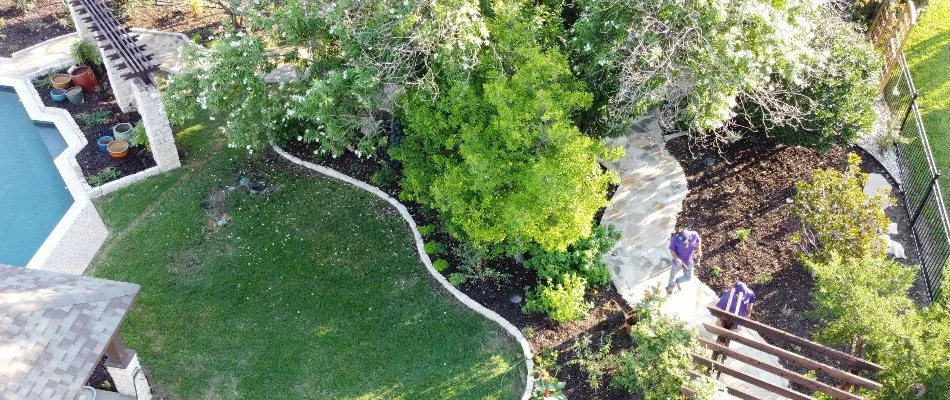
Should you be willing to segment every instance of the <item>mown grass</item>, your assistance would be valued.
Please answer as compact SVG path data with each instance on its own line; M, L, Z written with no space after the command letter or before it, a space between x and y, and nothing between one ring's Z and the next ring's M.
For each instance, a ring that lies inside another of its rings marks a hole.
M462 306L433 282L417 258L408 228L391 207L361 190L293 168L273 155L248 155L246 151L217 148L203 127L185 129L179 138L190 161L178 171L146 180L98 202L99 211L115 236L89 271L96 276L141 284L141 293L121 330L127 345L137 351L158 384L178 398L329 399L518 398L523 387L524 366L515 343L499 327ZM212 189L233 186L245 174L277 188L271 193L258 196L240 188L228 191L227 210L231 223L216 229L207 208Z
M905 51L909 67L919 94L918 104L938 168L945 173L950 172L950 0L931 0L911 34L905 46ZM950 181L942 178L942 186L945 202L950 202Z

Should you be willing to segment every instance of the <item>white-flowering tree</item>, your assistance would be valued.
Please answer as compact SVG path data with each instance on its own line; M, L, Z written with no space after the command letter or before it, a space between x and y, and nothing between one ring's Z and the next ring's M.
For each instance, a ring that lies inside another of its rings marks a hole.
M341 0L331 1L285 0L277 2L258 2L241 10L243 30L225 35L212 43L209 50L194 53L190 58L190 69L173 80L168 89L172 111L184 118L197 109L228 122L222 128L232 144L254 148L273 138L284 138L291 130L303 140L321 142L321 150L337 155L349 148L363 155L374 155L387 139L376 127L377 112L389 99L384 96L384 89L433 84L435 73L463 75L479 62L478 55L489 36L475 0L381 0ZM277 84L264 82L264 75L278 67L294 70L294 79Z
M734 138L738 131L769 131L775 127L805 128L818 110L810 89L818 80L835 89L839 86L838 77L820 73L840 57L839 38L853 38L853 28L837 18L817 0L802 0L793 2L758 0L582 0L580 17L570 31L570 44L577 73L586 79L605 109L604 120L607 129L616 132L647 111L658 108L663 123L689 130L695 140L719 142ZM845 63L859 72L843 86L868 87L877 64L864 56L874 51L857 39L851 60L858 59L862 62ZM832 100L846 102L867 92L845 90ZM851 127L854 132L866 127L863 119L857 118L859 127ZM827 141L819 139L816 144L822 146ZM830 22L834 29L824 29Z

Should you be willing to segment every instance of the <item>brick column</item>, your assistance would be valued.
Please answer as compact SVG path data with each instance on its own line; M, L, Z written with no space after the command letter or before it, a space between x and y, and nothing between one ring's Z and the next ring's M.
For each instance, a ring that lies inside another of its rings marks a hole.
M138 400L151 400L152 396L150 388L137 356L138 355L131 351L131 356L127 361L127 365L123 367L106 362L106 367L109 374L115 383L116 391L120 394L134 397Z
M155 85L147 85L139 78L134 78L130 83L136 106L147 134L152 154L159 168L164 172L177 168L181 165L168 117L163 104L161 93Z

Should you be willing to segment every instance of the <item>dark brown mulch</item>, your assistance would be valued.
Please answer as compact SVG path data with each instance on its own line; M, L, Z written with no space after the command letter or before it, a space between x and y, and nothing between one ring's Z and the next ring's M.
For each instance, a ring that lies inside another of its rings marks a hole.
M584 372L569 362L574 358L575 346L580 336L589 335L594 347L603 335L612 335L612 353L631 347L629 336L622 330L623 320L621 306L626 303L610 283L589 293L586 300L594 306L583 320L565 324L557 324L544 315L523 313L525 289L535 286L537 282L536 272L527 269L511 257L501 257L487 262L486 267L507 274L507 278L499 282L488 281L462 284L459 289L468 296L507 319L524 333L536 355L544 349L553 349L558 352L557 367L552 371L558 380L566 383L565 392L569 398L597 400L636 399L641 398L610 387L608 380L603 380L598 389L592 388ZM286 151L304 160L329 167L365 182L372 182L372 175L386 166L387 160L359 158L349 153L336 158L313 154L318 145L294 141L283 146ZM439 226L439 221L434 212L414 203L404 201L416 224ZM438 232L424 240L437 242L445 249L457 248L460 243L444 232ZM448 250L441 254L430 256L433 260L444 258L453 266L441 273L447 277L458 270L460 258ZM375 184L394 197L398 197L398 179L400 172L396 167L391 180L381 185ZM512 296L522 297L517 303L511 301ZM612 187L610 194L617 188Z
M862 156L862 168L865 172L882 174L895 183L880 164L859 148L844 149L837 146L824 153L802 147L777 145L765 141L743 140L717 150L694 148L691 152L685 137L669 141L667 147L683 166L687 176L689 191L677 224L679 228L698 230L703 237L704 257L698 276L718 292L726 290L738 279L749 284L759 297L753 318L802 337L810 337L816 330L816 322L807 318L805 313L812 309L809 293L813 285L812 278L798 257L799 249L792 241L792 235L800 229L800 224L792 214L792 207L787 200L793 198L795 184L811 177L815 170L829 168L842 169L847 151L854 151ZM913 260L917 254L909 234L908 219L900 193L895 193L897 205L887 209L886 214L898 224L899 235L894 237L904 245L908 259ZM735 234L738 229L751 229L750 238L743 242L737 240ZM918 283L910 294L920 301L922 294Z
M131 148L128 156L120 160L113 159L107 154L100 151L96 143L97 139L102 136L112 135L112 129L115 124L122 122L127 122L135 125L141 118L137 112L122 113L111 91L107 75L101 70L95 73L100 86L95 92L85 94L83 103L75 105L67 101L61 102L54 102L49 95L51 87L47 78L43 77L36 79L33 83L44 103L48 107L63 108L70 113L85 136L88 142L86 146L75 156L86 177L91 176L108 167L114 167L120 170L124 176L138 172L154 166L155 162L151 155L141 148ZM86 118L100 111L108 112L108 117L101 121L87 121ZM64 69L54 73L65 73Z
M13 0L2 0L0 4L0 21L5 21L0 27L0 57L10 57L12 53L55 37L70 33L73 29L70 24L70 16L62 0L37 0L34 8L25 12L14 7Z
M698 231L703 238L704 256L697 276L718 292L726 290L737 280L745 282L755 291L758 299L753 318L799 336L810 337L815 330L815 322L802 317L805 312L812 309L809 291L813 284L811 276L797 257L798 249L791 236L801 228L791 214L791 205L785 200L793 198L795 183L809 178L818 168L839 168L844 161L845 152L837 147L823 154L801 147L777 146L769 143L744 140L722 148L720 155L715 151L694 148L690 151L686 137L668 141L667 147L680 162L687 176L689 192L677 220L677 228L686 228ZM752 229L749 238L742 243L734 235L739 229Z
M182 33L191 38L196 39L201 43L206 43L215 35L224 31L223 22L229 18L223 11L210 5L199 8L197 14L188 1L177 0L172 2L159 1L158 3L168 5L158 5L154 2L147 6L137 6L131 14L126 17L125 24L132 27L160 30Z
M115 383L105 366L105 361L107 357L104 354L97 364L87 381L86 385L100 390L116 392Z

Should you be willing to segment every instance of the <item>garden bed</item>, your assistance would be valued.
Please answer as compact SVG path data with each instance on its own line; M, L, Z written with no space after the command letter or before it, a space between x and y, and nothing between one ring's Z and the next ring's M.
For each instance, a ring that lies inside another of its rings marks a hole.
M812 309L810 294L813 284L812 276L798 257L799 248L793 241L791 236L800 229L800 224L794 216L790 202L794 197L796 183L810 178L817 169L842 168L848 150L862 155L862 171L883 174L896 187L894 181L875 160L859 148L847 149L836 147L824 153L800 147L776 145L766 141L742 140L717 150L711 149L689 148L685 136L667 142L667 148L681 163L687 176L689 192L677 220L677 228L696 230L703 236L704 258L698 273L700 279L718 292L726 291L737 279L746 282L756 293L758 299L752 318L801 337L809 338L817 329L818 321L806 317ZM904 245L907 258L904 263L913 264L916 254L901 193L894 193L897 204L886 210L887 217L898 224L899 234L891 237ZM919 302L925 301L926 296L919 279L910 295ZM747 240L737 240L737 230L750 229Z
M42 42L49 39L73 32L72 22L67 9L62 0L36 0L33 8L27 11L16 8L13 1L6 1L0 5L0 32L0 57L10 57L12 53Z
M523 312L525 289L538 285L536 271L528 269L511 257L501 257L486 262L485 267L507 275L505 279L498 281L486 281L463 284L457 287L469 297L500 315L521 330L530 344L534 355L554 350L558 356L551 367L558 380L567 383L564 392L570 399L602 400L639 398L624 391L610 388L608 379L601 380L599 388L595 389L587 382L586 374L576 365L572 365L578 341L586 335L595 347L604 335L612 335L612 354L628 348L633 344L628 335L622 330L623 322L622 312L625 302L611 283L599 288L591 289L585 299L593 305L583 320L559 325L544 314L527 314ZM398 181L400 174L397 169L385 174L388 179L373 178L374 174L389 167L386 161L379 158L359 158L349 152L336 158L315 153L319 145L299 142L292 142L285 145L285 150L297 157L328 167L381 188L393 197L398 198ZM461 263L460 257L445 249L457 248L462 244L444 232L438 231L425 237L424 241L437 243L443 251L430 256L433 260L446 259L451 267L441 272L447 278L454 272L458 272L457 266ZM441 226L435 213L414 202L403 201L418 226ZM616 187L610 187L608 197L615 191Z
M92 176L107 168L116 168L124 177L155 166L154 158L142 147L131 147L127 157L117 160L100 151L96 142L100 136L112 136L112 129L117 123L125 122L135 125L141 118L137 112L123 113L117 104L109 83L108 77L101 68L96 70L96 77L99 84L95 92L84 94L84 101L76 106L68 101L54 102L49 95L51 88L48 75L33 81L33 85L43 100L45 106L65 109L70 113L80 128L88 143L75 157L86 177ZM65 69L50 73L66 73Z

